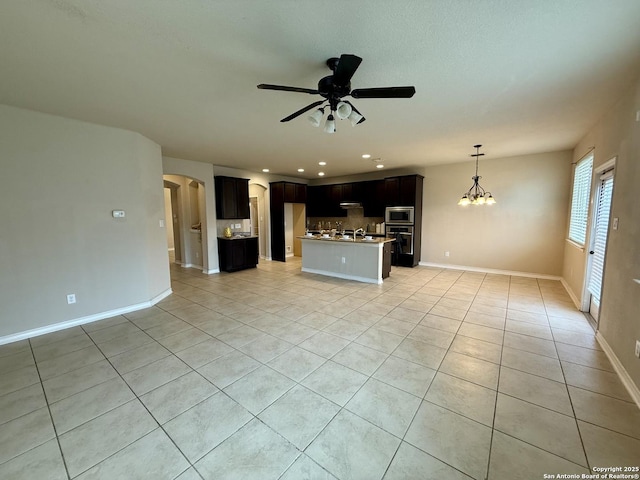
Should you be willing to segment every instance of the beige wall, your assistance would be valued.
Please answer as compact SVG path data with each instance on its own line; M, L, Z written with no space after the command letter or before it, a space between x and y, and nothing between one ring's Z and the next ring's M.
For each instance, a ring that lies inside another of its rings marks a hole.
M640 276L640 202L637 197L640 183L640 123L635 119L640 107L640 79L622 95L620 99L579 143L574 152L574 161L582 157L590 148L594 147L594 167L601 165L613 157L617 156L611 218L619 217L619 230L610 230L605 264L599 326L599 331L637 387L640 388L640 360L634 356L635 341L640 338L640 285L632 281ZM582 298L587 253L567 244L564 262L563 276L574 279L568 284L576 298Z
M54 329L56 324L64 324L145 303L167 292L170 287L165 230L158 224L164 217L161 147L136 133L0 105L0 169L3 178L0 199L0 338L35 330ZM114 219L110 213L115 209L126 211L126 218ZM76 293L77 304L67 306L66 297L70 293Z
M470 188L475 170L475 163L471 161L457 164L428 167L422 173L424 177L422 243L421 262L445 264L559 276L562 272L562 264L570 182L570 169L571 151L555 152L491 160L489 147L479 165L480 185L490 191L498 202L492 206L457 206L458 199ZM444 256L447 250L451 256Z

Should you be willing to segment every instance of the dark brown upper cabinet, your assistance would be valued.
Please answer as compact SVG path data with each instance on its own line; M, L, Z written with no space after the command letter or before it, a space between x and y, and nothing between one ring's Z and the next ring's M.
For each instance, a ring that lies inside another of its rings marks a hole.
M249 188L248 186L249 180L241 178L221 176L215 176L216 207L217 219L243 219L250 218L249 203Z
M385 185L385 202L387 206L417 206L421 203L422 197L423 177L419 175L407 175L405 176L389 177L384 179Z

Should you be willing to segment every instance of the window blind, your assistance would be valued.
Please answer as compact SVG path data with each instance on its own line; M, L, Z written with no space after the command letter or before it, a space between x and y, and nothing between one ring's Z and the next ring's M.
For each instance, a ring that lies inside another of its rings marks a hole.
M574 178L570 220L569 231L569 239L580 245L584 245L586 240L591 179L593 159L592 154L577 163L574 173Z
M611 172L602 176L600 182L598 190L598 196L596 208L596 224L594 230L594 239L592 251L594 252L591 257L591 270L588 289L598 304L600 304L605 255L608 234L610 210L613 185L613 174Z

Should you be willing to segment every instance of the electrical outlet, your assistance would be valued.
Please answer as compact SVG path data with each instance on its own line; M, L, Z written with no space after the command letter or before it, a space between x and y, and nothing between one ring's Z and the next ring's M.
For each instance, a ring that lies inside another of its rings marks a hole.
M161 219L159 221L159 226L160 228L164 228L165 226L165 220Z
M449 257L450 256L450 252L449 251L445 251L444 254L445 257Z
M70 304L75 304L76 302L76 298L75 294L68 294L67 297L67 303Z
M640 340L636 340L635 349L635 356L638 358L640 358Z
M241 224L237 223L239 224L235 224L235 228L237 229L241 228Z
M341 260L342 264L346 264L346 259L345 257L341 257Z

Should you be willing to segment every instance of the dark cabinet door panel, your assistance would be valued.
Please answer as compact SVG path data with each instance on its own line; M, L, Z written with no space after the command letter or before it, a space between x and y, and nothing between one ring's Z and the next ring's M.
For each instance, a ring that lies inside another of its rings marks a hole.
M245 219L250 218L249 197L249 193L248 180L244 179L237 179L236 183L237 213L237 218Z
M216 214L218 219L239 219L250 218L249 206L248 179L237 178L233 177L217 176L215 180Z
M218 248L220 268L221 271L229 272L256 267L258 260L258 238L256 237L241 239L218 239Z

